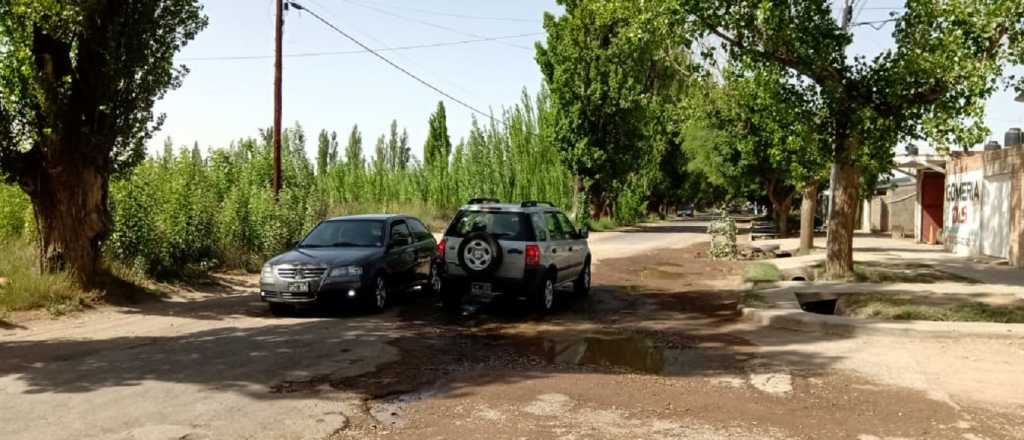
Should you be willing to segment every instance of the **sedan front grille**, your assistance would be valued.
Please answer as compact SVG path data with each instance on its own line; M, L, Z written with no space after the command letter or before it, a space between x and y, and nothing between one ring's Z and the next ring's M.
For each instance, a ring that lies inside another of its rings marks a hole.
M327 269L322 267L304 267L280 266L275 269L276 271L277 277L283 280L305 281L312 280L316 280L322 278Z

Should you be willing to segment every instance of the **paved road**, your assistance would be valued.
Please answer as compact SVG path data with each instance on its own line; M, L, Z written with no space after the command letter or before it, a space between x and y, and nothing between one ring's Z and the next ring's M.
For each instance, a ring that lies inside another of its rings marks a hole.
M593 232L590 239L595 261L611 258L627 257L657 250L669 249L686 247L699 241L707 239L706 230L708 223L703 221L687 221L683 220L643 225L630 228L620 232Z
M255 277L219 276L216 283L183 290L161 302L98 309L74 317L0 328L0 439L188 439L487 438L592 439L959 438L1023 438L1021 410L979 409L962 396L929 392L928 376L901 374L916 363L956 358L959 371L978 367L957 354L956 346L930 346L931 356L913 356L902 341L884 343L834 339L754 329L736 322L737 291L729 289L741 264L710 264L683 247L703 239L703 223L670 222L624 232L592 234L592 247L596 262L594 293L587 299L566 299L555 316L537 320L514 301L471 305L461 317L443 313L434 298L415 297L379 316L327 312L274 319L255 298ZM1024 347L980 345L979 351L1024 352ZM878 380L864 376L875 369L889 376Z

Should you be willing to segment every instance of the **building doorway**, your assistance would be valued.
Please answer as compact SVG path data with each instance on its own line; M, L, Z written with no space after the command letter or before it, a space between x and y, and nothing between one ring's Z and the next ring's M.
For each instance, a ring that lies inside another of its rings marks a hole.
M943 219L945 191L945 175L941 173L925 171L922 176L921 191L921 240L926 243L932 244L936 244L940 243L940 236L943 223Z

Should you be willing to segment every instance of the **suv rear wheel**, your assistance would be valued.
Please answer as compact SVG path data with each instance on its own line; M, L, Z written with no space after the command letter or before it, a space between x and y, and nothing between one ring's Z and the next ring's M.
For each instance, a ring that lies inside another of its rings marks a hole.
M591 264L588 258L585 262L582 270L574 282L574 293L579 296L585 296L589 294L591 286Z
M492 235L486 232L475 232L465 236L458 248L458 261L463 270L468 274L477 276L488 275L502 267L503 251L499 243Z
M535 311L543 315L552 311L554 307L555 297L555 285L554 278L548 274L540 285L538 290L534 295L534 305Z

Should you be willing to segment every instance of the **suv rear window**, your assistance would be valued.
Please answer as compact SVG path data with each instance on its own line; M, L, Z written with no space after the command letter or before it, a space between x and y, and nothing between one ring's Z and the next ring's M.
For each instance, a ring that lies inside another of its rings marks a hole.
M534 241L534 230L529 215L521 212L477 211L459 211L446 232L446 236L460 238L475 232L485 231L499 240L516 241Z

